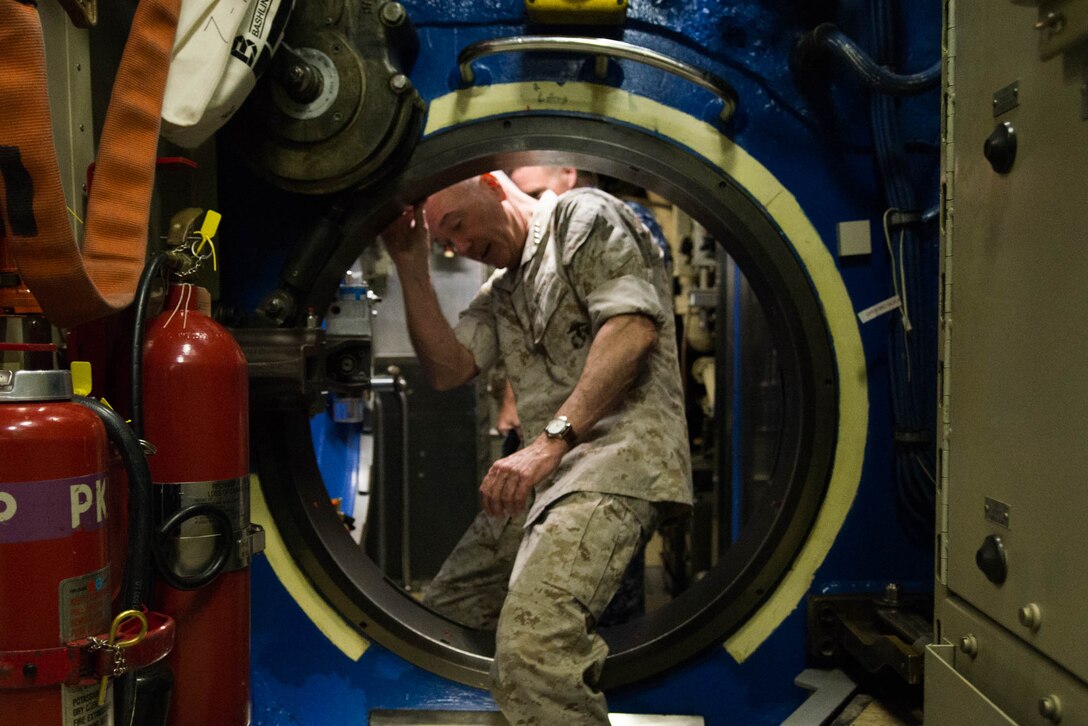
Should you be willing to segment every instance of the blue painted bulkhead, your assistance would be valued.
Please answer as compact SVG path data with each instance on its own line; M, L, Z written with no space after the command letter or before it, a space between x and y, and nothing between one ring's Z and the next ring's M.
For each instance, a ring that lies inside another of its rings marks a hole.
M873 229L872 254L838 262L853 307L858 312L892 296L891 265L881 232L886 186L876 160L868 92L843 66L834 64L803 89L789 63L797 38L822 22L831 22L869 49L873 3L862 0L711 2L707 0L631 0L625 26L604 33L653 49L725 78L737 88L740 107L725 133L774 174L793 196L834 253L837 222L866 219ZM265 726L292 724L365 724L370 709L414 708L494 709L486 692L447 681L406 662L374 643L357 663L346 658L319 633L284 590L263 558L253 566L253 723ZM848 518L817 576L812 591L858 590L891 582L929 583L933 573L931 534L906 516L896 485L892 377L895 314L887 314L859 327L868 371L869 428L860 487ZM706 723L745 726L781 723L807 696L792 680L806 665L804 603L744 664L738 664L718 645L710 646L687 664L646 682L608 692L610 707L618 712L704 715ZM403 1L420 35L420 54L410 77L426 101L457 88L456 56L463 47L481 39L557 31L527 24L522 0ZM262 293L272 288L279 263L302 224L297 217L279 217L278 192L262 190L261 208L281 234L261 237L259 254L244 248L222 250L224 301L251 310ZM922 212L936 205L938 184L939 89L894 102L909 185ZM611 68L609 82L715 124L720 105L709 92L650 68L623 61ZM911 375L928 383L935 379L937 224L931 220L918 227L915 239L921 267L912 304L922 367ZM895 43L893 69L912 73L930 67L940 56L940 5L898 3L892 13ZM593 66L580 59L510 55L492 56L477 64L478 81L587 80ZM239 180L224 170L221 187L224 215L222 237L244 239L244 209L255 201L239 191ZM923 423L930 426L936 393L930 382L916 394Z

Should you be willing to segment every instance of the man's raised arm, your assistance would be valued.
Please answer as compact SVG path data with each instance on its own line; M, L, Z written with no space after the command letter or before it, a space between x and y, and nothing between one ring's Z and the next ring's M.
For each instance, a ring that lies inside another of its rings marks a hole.
M430 273L430 245L421 206L416 206L408 209L382 233L382 239L396 267L402 288L410 338L428 382L437 390L448 390L464 384L477 375L478 370L472 353L458 341L442 312Z

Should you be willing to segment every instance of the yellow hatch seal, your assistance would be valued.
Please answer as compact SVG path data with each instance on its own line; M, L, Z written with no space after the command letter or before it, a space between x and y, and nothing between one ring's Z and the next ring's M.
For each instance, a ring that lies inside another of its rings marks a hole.
M358 660L369 646L369 642L319 595L302 572L290 554L270 514L257 476L253 474L250 479L251 509L251 520L263 527L265 532L265 554L277 577L291 596L321 632L350 659Z
M867 374L864 355L851 301L831 254L793 196L767 169L714 127L674 108L622 90L589 83L526 82L465 88L431 101L424 136L492 116L538 111L575 113L607 117L660 135L712 162L763 206L795 250L815 288L831 333L839 379L838 441L828 491L809 536L787 574L764 604L723 645L737 662L744 662L801 602L841 528L859 485L867 434L868 417ZM311 619L343 652L357 659L368 643L314 592L287 553L269 518L258 486L253 491L254 516L266 528L268 557L278 576Z

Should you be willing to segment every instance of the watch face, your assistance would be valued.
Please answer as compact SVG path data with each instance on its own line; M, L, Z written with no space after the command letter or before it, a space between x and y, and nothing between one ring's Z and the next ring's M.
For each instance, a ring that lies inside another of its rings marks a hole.
M568 422L558 419L553 419L546 425L545 429L546 433L554 437L561 436L570 425Z

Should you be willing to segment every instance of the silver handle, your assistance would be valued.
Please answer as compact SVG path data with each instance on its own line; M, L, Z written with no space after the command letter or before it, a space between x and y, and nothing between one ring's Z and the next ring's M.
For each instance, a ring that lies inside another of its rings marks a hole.
M497 53L539 51L585 52L597 55L596 72L599 78L606 74L608 57L624 58L646 64L681 77L712 92L722 100L723 106L720 116L723 121L728 121L734 114L738 101L737 93L729 83L717 76L652 50L621 41L597 38L558 36L518 36L480 41L465 47L457 57L462 81L467 84L473 84L476 78L471 63L480 58Z

